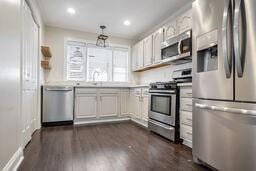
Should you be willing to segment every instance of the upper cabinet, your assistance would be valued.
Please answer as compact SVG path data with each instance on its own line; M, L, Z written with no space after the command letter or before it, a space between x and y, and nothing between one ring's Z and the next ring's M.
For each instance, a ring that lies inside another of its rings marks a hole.
M152 38L153 36L153 63L157 63L161 61L161 45L164 39L164 29L162 28L160 29L154 33L153 34Z
M153 44L152 39L152 35L151 35L147 37L143 40L144 50L144 66L148 66L148 65L152 64L152 42Z
M185 13L178 17L176 21L177 21L177 34L180 34L192 28L192 10L189 10L185 12Z
M164 27L159 29L155 32L145 38L141 41L136 44L133 48L133 55L132 70L137 72L144 71L150 69L159 67L169 65L169 63L165 63L161 58L161 44L165 41L178 35L192 28L192 9L190 9L164 26Z
M164 27L164 39L166 40L171 38L177 35L177 27L176 20L175 20L171 22Z
M144 56L144 46L143 48L144 44L143 41L140 41L140 42L133 46L132 51L132 70L137 70L135 69L142 68L143 66L143 62L144 64L143 60Z

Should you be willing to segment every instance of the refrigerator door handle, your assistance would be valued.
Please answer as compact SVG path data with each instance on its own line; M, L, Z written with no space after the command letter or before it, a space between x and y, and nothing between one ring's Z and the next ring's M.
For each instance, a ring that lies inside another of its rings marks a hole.
M232 48L229 48L228 45L228 21L230 20L232 23L232 5L231 0L226 0L224 8L223 16L222 27L222 32L223 36L222 37L222 47L224 58L224 65L227 79L231 77L232 61Z
M240 38L239 30L240 26L239 21L239 16L243 14L241 12L242 4L242 0L236 0L235 2L234 19L233 30L234 46L235 64L236 66L238 77L242 77L243 75L243 65L244 57L245 57L242 51L244 50L242 48L240 51L240 42L239 38ZM243 15L242 18L244 17ZM243 42L242 45L243 47ZM243 38L242 39L243 41Z
M251 115L256 116L256 110L252 110L240 109L234 108L224 107L214 106L203 104L195 103L195 107L202 109L210 110L214 111L218 111L231 113L240 114Z

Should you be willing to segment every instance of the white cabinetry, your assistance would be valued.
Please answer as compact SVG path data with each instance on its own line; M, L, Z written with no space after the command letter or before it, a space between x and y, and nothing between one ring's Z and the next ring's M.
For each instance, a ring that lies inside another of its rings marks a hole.
M128 116L129 114L128 107L129 109L128 101L129 103L129 95L130 97L129 90L127 89L121 89L120 94L120 102L121 104L120 109L121 107L120 114L122 116Z
M177 35L177 29L176 20L175 20L171 22L164 27L164 40L170 39L171 38Z
M144 66L147 66L152 64L152 42L153 44L152 39L153 41L152 36L153 35L151 35L147 37L143 40L144 50Z
M153 63L157 63L161 61L161 45L164 39L164 35L163 28L160 29L153 34Z
M177 18L177 34L180 34L192 28L192 11L191 9L187 11L183 14Z
M135 45L136 52L135 56L136 55L135 59L136 61L136 69L143 67L144 63L143 61L144 59L144 46L143 41L140 41L139 43Z
M97 115L97 96L96 94L84 93L82 94L77 94L76 97L76 106L75 110L76 118L87 118L96 117Z
M124 89L120 90L119 88L115 89L116 88L108 88L104 89L96 88L76 88L75 95L75 119L77 120L89 118L97 118L112 117L126 115L128 114L128 109L127 102L128 104L129 93L128 89Z
M192 87L190 86L181 86L180 89L180 138L183 139L183 144L188 146L192 148Z
M147 124L148 116L148 88L135 88L130 90L129 107L130 105L129 109L130 109L129 113L131 113L133 119L137 122L141 123L141 124L145 125Z
M104 94L100 94L99 103L99 117L116 116L120 113L119 112L118 109L119 109L118 105L118 101L119 95L114 93L105 94L104 92Z

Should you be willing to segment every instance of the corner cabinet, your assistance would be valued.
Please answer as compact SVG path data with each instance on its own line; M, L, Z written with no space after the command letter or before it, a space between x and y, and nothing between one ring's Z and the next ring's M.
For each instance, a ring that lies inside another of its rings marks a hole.
M175 20L171 22L164 27L164 40L167 40L177 35L177 25L176 20Z
M180 34L192 28L192 10L189 10L187 11L183 14L177 18L177 34Z
M162 28L160 29L154 33L153 34L152 39L153 37L153 63L157 63L161 61L161 45L164 40L164 29Z

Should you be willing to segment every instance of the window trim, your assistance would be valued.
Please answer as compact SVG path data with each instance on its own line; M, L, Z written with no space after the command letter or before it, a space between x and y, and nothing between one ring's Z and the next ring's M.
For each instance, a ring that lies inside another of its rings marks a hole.
M62 73L63 79L64 81L75 82L90 82L92 81L87 81L87 71L88 59L87 50L87 44L95 45L96 43L96 41L92 41L88 40L73 38L64 38L64 52L63 69L63 75ZM81 81L69 80L67 78L67 50L68 42L76 42L81 44L84 43L86 48L85 49L85 60L86 58L85 65L86 69L85 70L85 80ZM127 81L125 82L113 81L114 76L113 75L114 74L113 70L114 62L113 55L114 51L112 50L112 81L100 81L103 83L130 83L131 81L131 46L127 45L116 44L114 43L109 43L109 46L113 48L114 49L127 49L128 54L127 69Z

